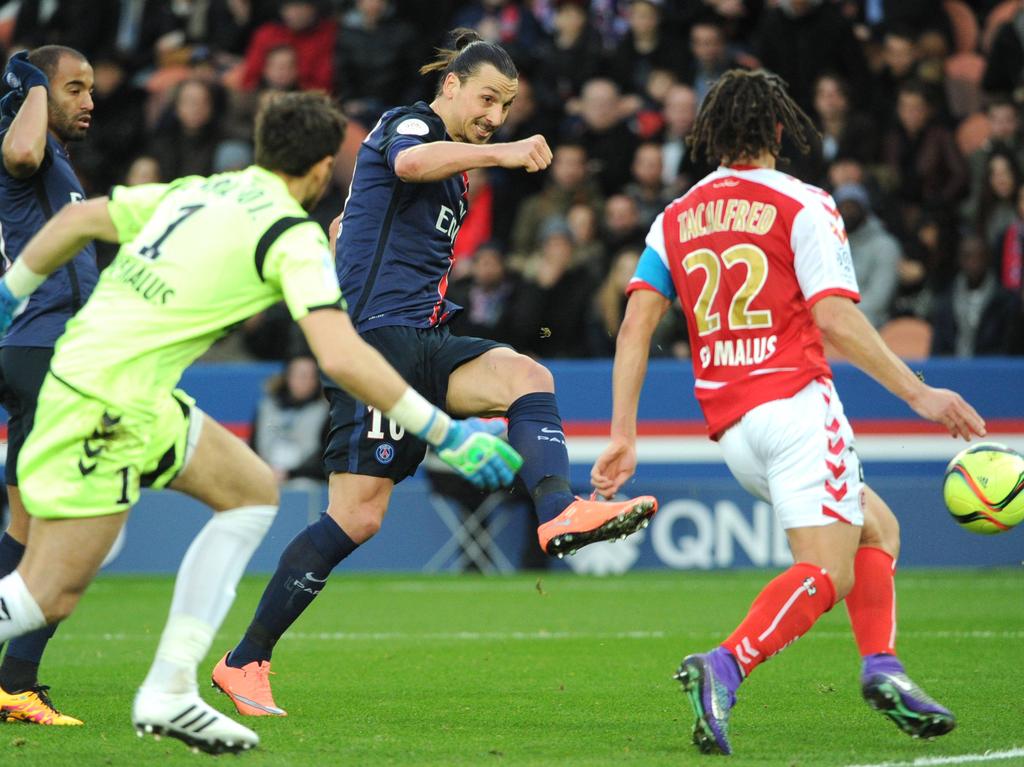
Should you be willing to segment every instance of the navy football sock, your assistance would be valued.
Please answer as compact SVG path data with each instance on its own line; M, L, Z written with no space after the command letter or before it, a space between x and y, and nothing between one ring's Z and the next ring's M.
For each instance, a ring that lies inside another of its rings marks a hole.
M46 646L56 629L54 624L13 640L9 644L6 655L0 667L0 688L9 693L23 692L36 684L39 664ZM6 533L0 539L0 577L5 576L16 569L25 550L25 546Z
M554 393L535 392L520 397L508 408L507 415L509 421L508 434L509 442L524 458L519 474L533 498L538 519L542 524L558 516L574 499L568 480L569 464L562 423Z
M4 533L0 539L0 577L5 576L14 571L17 567L25 550L25 546L7 533Z
M322 589L333 568L358 547L329 515L322 514L320 520L300 532L285 549L281 556L277 569L264 591L253 619L240 643L230 654L227 662L229 666L240 668L250 663L270 660L275 643L309 605Z

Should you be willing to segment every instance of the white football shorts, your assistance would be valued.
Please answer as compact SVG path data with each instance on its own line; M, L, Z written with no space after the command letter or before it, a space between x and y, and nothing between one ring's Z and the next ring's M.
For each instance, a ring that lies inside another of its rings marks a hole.
M854 448L854 435L832 381L820 377L791 397L761 404L744 415L741 420L726 430L719 440L728 468L743 487L757 497L771 503L783 528L823 526L837 522L863 526L863 469Z

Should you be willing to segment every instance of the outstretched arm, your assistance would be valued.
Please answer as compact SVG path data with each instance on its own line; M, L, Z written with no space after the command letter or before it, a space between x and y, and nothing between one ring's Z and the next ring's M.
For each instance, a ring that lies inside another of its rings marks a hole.
M453 141L439 141L424 143L401 150L394 159L394 171L403 182L423 183L441 180L472 169L489 167L522 168L529 172L535 172L547 168L553 158L544 136L537 135L516 142L480 145Z
M107 197L99 197L81 203L65 205L29 242L22 251L18 259L33 271L39 274L47 275L69 261L89 242L97 239L109 242L119 242L119 235L109 212Z
M613 496L635 471L636 463L635 443L638 402L648 363L650 340L658 323L670 304L669 300L655 291L641 289L633 292L628 301L625 317L617 337L613 373L613 411L611 427L611 443L598 458L591 471L591 481L596 490L607 498Z
M339 309L324 309L311 312L300 319L298 323L323 372L358 399L385 413L394 407L409 386L380 353L362 340L356 332L347 314Z
M100 239L117 242L118 234L107 209L107 198L103 197L78 204L67 204L31 239L0 281L0 333L6 330L24 300L42 284L48 275L70 260L91 240Z
M974 409L955 392L931 387L918 378L902 360L892 352L862 313L849 298L834 295L825 297L813 305L812 314L823 335L842 355L888 390L905 401L921 417L941 424L949 430L952 436L970 440L972 435L985 436L985 422Z

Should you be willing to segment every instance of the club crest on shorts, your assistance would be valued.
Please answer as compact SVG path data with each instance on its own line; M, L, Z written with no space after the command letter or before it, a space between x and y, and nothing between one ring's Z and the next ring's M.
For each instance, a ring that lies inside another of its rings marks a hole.
M395 456L395 448L391 443L385 442L375 448L375 457L378 462L384 465L389 464Z

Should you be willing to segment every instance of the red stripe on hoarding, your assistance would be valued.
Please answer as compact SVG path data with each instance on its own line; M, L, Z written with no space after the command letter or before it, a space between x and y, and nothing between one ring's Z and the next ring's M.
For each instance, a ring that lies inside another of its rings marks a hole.
M948 430L939 425L917 419L864 419L851 421L854 434L873 435L933 434L939 435L948 434ZM707 432L704 421L686 420L653 419L640 421L638 425L638 436L705 436ZM588 436L597 437L608 436L610 428L609 421L584 420L574 420L564 422L565 431L568 436ZM987 419L986 424L989 434L986 438L998 439L998 434L1024 434L1024 418Z

